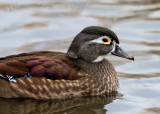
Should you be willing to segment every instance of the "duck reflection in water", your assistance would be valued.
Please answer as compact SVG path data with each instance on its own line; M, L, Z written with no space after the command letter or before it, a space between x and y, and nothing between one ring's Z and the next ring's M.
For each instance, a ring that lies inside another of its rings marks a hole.
M49 100L51 101L45 100L40 100L22 99L9 99L1 98L0 101L0 106L1 108L0 113L2 112L6 114L12 113L12 114L16 113L15 114L19 113L23 114L41 113L45 114L60 113L66 113L64 112L71 113L80 113L78 114L85 113L89 114L87 113L98 114L96 113L103 114L104 114L108 111L104 109L104 105L106 105L112 102L116 99L116 96L117 92L115 92L111 94L113 95L108 96L104 95L103 96L87 97L75 98L71 99L57 100ZM7 111L6 109L7 106Z

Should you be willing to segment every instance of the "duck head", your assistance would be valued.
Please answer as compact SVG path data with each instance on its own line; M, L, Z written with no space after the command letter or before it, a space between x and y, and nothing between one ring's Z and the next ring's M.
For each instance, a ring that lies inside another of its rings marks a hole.
M106 55L110 53L113 55L117 56L131 60L134 60L134 57L127 54L119 45L120 44L119 40L117 36L114 32L109 29L104 27L95 26L91 26L83 29L74 39L70 46L66 55L71 58L76 59L82 59L88 62L99 62L106 58Z

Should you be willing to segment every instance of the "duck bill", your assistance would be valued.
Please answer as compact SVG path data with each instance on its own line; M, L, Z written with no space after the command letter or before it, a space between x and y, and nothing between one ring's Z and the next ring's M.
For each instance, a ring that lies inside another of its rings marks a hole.
M120 46L116 45L114 52L111 52L112 55L118 56L126 59L133 60L134 62L134 57L129 55L124 51L122 49Z

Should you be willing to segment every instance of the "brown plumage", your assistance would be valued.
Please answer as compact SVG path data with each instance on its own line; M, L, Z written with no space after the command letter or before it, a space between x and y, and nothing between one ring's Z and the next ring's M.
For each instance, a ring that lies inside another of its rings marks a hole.
M0 97L13 98L22 98L45 99L63 99L75 97L86 96L92 96L105 94L109 94L117 89L118 85L118 78L115 70L111 63L105 58L99 60L98 57L102 58L105 55L111 52L114 48L114 46L118 47L115 43L119 43L117 36L110 30L106 28L93 26L86 28L76 36L69 49L67 54L58 52L42 51L38 52L24 53L21 54L8 56L0 59ZM116 48L113 55L124 57L128 59L132 59L134 58L128 55L120 48ZM101 43L97 40L108 36L112 36L112 38L109 37L107 43Z

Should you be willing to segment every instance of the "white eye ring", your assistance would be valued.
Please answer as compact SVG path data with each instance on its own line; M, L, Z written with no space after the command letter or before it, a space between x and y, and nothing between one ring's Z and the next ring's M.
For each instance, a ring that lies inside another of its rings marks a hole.
M107 36L104 36L100 37L97 39L92 40L91 42L102 44L110 44L111 43L111 39Z

